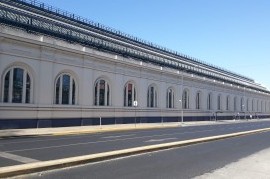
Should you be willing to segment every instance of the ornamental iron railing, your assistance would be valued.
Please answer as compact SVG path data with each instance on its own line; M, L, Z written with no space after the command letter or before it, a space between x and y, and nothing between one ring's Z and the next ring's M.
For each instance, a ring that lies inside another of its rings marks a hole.
M72 43L76 43L103 51L121 55L127 57L150 63L175 69L184 71L220 81L226 83L264 92L269 93L265 88L255 85L253 80L248 78L224 71L217 71L216 67L208 66L205 64L197 62L182 56L176 56L171 51L170 54L162 53L158 53L158 51L151 51L141 46L112 38L111 36L101 35L85 28L80 28L69 23L65 23L62 21L57 21L38 14L30 13L33 11L26 11L1 5L0 10L0 15L1 23L8 25L10 25L24 29L29 32L34 33L39 33L48 35L65 40ZM36 6L38 5L44 9L45 5L38 2L39 1L23 0L17 0L20 2L30 2ZM58 10L53 10L59 14L64 14L65 18L71 15ZM71 17L75 19L83 20L73 14ZM9 2L18 2L14 1L2 0ZM49 11L52 12L53 8L49 8ZM99 28L99 25L94 24L94 26Z

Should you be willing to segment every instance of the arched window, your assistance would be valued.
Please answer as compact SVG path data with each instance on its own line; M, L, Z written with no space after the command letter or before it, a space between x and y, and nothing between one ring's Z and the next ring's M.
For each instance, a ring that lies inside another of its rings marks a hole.
M13 67L15 68L11 68L4 76L4 83L3 88L4 86L3 95L3 102L10 103L31 103L32 99L32 86L31 79L28 72L24 69L19 67Z
M234 97L234 111L237 111L237 97Z
M210 110L212 109L212 95L210 92L207 97L207 109Z
M229 110L229 106L230 98L228 95L226 98L226 110Z
M55 104L63 104L74 105L76 100L76 86L74 78L69 74L65 73L63 73L57 77L55 88Z
M124 106L126 106L131 107L135 105L133 104L135 100L136 101L137 100L137 96L135 95L137 95L135 85L133 83L129 82L125 85L124 92Z
M244 103L244 98L241 98L241 106L240 107L241 111L244 111L245 108Z
M184 90L182 96L182 108L185 109L189 109L189 94L188 90Z
M157 90L155 86L154 85L150 85L148 88L147 97L147 106L150 107L157 107Z
M201 92L197 92L196 95L196 109L201 109Z
M218 95L217 100L217 110L221 110L221 95Z
M166 104L167 108L174 108L174 90L172 88L168 88L167 90L166 99Z
M95 86L95 105L98 106L109 106L110 104L110 89L109 85L107 81L103 79L100 79L96 81Z

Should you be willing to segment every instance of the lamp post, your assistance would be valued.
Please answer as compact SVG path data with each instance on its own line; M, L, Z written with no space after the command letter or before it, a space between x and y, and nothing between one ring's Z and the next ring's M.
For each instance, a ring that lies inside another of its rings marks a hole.
M242 110L244 114L244 119L246 119L246 115L245 115L245 105L244 104L242 104ZM244 101L244 100L243 100ZM244 103L244 102L243 103Z
M135 127L136 129L136 107L138 106L138 102L135 100L133 103L133 104L135 108L135 122L134 120Z
M248 110L248 105L245 110L245 106L243 107L244 111L244 118L246 121L246 110ZM246 93L245 95L246 87L244 87L244 102L245 104ZM247 99L246 100L247 102ZM244 104L243 103L243 105L244 105Z
M183 111L182 104L182 100L181 99L179 100L181 107L181 122L183 125Z

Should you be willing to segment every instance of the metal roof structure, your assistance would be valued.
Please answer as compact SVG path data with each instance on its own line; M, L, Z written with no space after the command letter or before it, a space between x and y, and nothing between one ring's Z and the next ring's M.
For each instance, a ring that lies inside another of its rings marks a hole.
M1 24L7 25L23 29L30 33L35 33L47 35L67 41L71 43L76 43L110 53L120 55L142 61L148 63L152 63L161 66L167 67L194 74L226 83L270 94L270 91L254 82L254 80L239 74L218 67L169 49L121 32L103 25L86 19L71 13L59 9L35 0L1 0L0 5L0 19Z

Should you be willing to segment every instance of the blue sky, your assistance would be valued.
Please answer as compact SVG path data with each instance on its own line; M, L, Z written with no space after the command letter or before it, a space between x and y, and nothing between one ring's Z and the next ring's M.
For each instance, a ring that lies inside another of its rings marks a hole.
M73 13L140 38L196 58L251 78L257 82L270 89L270 4L270 0L184 0L84 0L41 0L43 2Z

